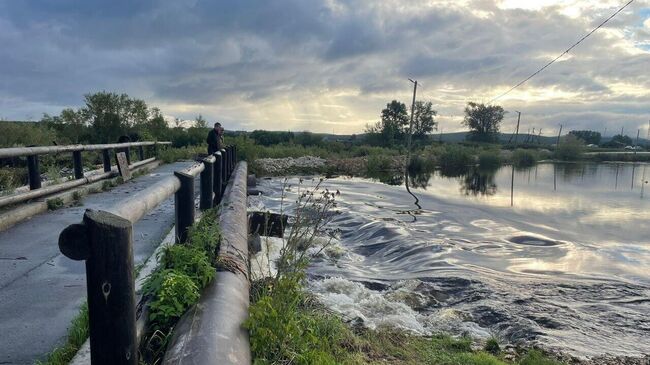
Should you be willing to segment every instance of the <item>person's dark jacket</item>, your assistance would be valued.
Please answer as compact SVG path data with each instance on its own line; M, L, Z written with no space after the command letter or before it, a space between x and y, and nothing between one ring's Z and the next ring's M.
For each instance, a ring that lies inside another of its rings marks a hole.
M207 137L208 150L208 154L213 154L217 152L218 150L219 138L220 138L215 129L211 129Z

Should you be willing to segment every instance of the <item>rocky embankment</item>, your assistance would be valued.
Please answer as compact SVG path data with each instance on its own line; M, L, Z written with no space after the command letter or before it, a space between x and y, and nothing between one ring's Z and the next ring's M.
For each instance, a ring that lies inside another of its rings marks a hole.
M285 158L265 158L254 160L254 168L258 175L266 175L275 176L296 173L322 173L329 172L338 174L353 175L362 175L368 170L369 160L373 158L367 156L327 160L322 158L313 156L304 156L296 158L289 157ZM380 166L380 170L391 170L400 171L404 169L404 156L385 156L381 158Z

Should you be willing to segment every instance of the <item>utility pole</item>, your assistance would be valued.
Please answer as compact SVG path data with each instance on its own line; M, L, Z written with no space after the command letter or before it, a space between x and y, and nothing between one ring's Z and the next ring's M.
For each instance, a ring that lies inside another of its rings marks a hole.
M621 129L621 136L624 136L624 125Z
M541 140L542 128L540 128L538 134L537 143L540 144L541 144Z
M407 171L409 163L410 163L410 158L412 139L413 126L414 118L414 112L416 99L417 85L418 84L417 80L413 80L409 78L409 82L410 81L414 84L411 114L409 132L408 141L407 156L407 160L405 164L405 172Z
M560 139L561 134L563 126L564 125L560 124L560 127L557 139L556 146L556 150L559 147Z
M516 146L518 134L520 122L521 114L521 112L517 111L516 112L518 113L518 117L517 122L516 129L514 137L514 143ZM511 134L510 140L508 141L508 145L509 144L513 137Z
M637 148L639 144L640 129L637 130L637 135L635 144L634 149L634 156L636 156L637 150Z

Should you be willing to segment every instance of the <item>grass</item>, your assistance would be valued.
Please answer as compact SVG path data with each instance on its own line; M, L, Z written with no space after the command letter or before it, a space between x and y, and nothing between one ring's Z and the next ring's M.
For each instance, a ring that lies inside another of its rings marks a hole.
M501 164L501 159L499 150L487 150L480 153L478 157L478 161L479 167L486 169L493 169L499 167Z
M41 365L63 365L69 363L86 340L89 334L89 324L87 303L84 303L76 317L72 320L65 343L48 354L44 361L37 361L36 364Z
M62 198L56 197L58 198L52 198L47 200L47 206L48 210L52 211L57 210L63 208L65 204Z
M195 223L190 230L188 242L182 245L175 245L164 248L160 258L160 266L147 279L143 288L144 293L152 298L149 307L150 326L141 346L141 363L155 364L160 362L177 321L189 308L199 300L201 290L214 278L216 271L218 246L220 239L220 229L218 225L218 207L205 212L200 221Z

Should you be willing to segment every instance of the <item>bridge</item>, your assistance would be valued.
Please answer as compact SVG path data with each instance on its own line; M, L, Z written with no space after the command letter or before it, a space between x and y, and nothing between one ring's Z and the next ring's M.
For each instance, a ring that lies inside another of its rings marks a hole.
M138 345L148 323L145 299L140 292L143 277L157 266L156 254L164 244L184 244L189 229L202 211L221 205L222 244L218 256L243 266L241 251L247 251L246 194L246 162L236 163L236 148L232 146L197 161L187 161L161 165L156 155L165 142L138 142L121 144L57 146L0 149L0 158L26 158L30 184L0 198L0 321L4 338L0 343L0 364L32 364L63 343L71 320L78 314L81 304L88 300L91 338L73 360L74 364L138 364ZM196 363L196 357L210 359L208 363L232 363L224 357L235 347L239 357L236 363L250 362L247 338L239 323L246 318L248 303L248 276L224 271L214 281L222 290L209 290L202 300L221 304L211 309L208 304L192 309L194 318L206 316L205 327L186 329L173 335L184 339L170 345L170 357L175 364ZM55 153L72 153L74 176L58 183L45 183L40 180L39 156ZM101 152L103 169L83 172L82 152ZM193 338L215 343L215 337L225 335L232 339L207 348L193 344ZM178 353L178 347L195 346L189 357ZM228 290L245 293L245 303L240 296L225 295ZM69 203L59 209L52 209L51 201ZM109 301L106 283L120 289L111 291ZM134 278L134 267L140 268L140 277ZM131 161L132 148L137 151L136 161ZM129 348L129 355L125 357L124 346Z

